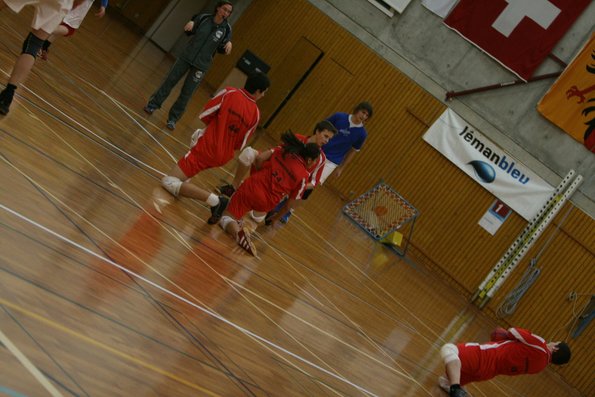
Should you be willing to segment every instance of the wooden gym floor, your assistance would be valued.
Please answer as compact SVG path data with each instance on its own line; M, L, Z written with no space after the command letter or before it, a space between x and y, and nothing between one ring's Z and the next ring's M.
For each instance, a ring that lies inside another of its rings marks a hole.
M148 117L141 108L173 62L160 49L110 16L99 21L90 14L77 35L54 43L48 62L38 60L31 76L19 92L9 114L0 120L0 395L19 396L445 396L435 383L443 370L438 349L447 340L485 341L495 324L468 304L456 291L423 268L378 245L340 213L343 202L325 187L317 190L285 227L258 229L256 242L261 258L247 256L219 227L205 224L210 211L191 200L174 200L159 187L159 179L185 151L192 131L201 125L196 116L211 92L206 86L200 89L174 134L165 129L166 110ZM571 396L578 395L549 370L537 376L498 379L468 387L473 396ZM6 9L0 12L0 82L4 85L28 29L31 12L15 15ZM224 169L214 169L198 176L194 181L211 188L230 178L233 162ZM273 144L262 131L255 146L264 147Z

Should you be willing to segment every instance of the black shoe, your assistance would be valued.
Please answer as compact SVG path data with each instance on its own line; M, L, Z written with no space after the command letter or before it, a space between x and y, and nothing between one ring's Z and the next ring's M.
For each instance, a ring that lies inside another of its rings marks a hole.
M10 105L11 105L13 98L14 94L14 90L4 89L0 94L0 114L4 115L8 114Z
M147 104L143 109L147 114L152 115L157 108L154 106L150 104Z
M271 219L277 212L273 210L267 213L265 219L265 224L266 226L270 226L272 224L272 220Z
M235 193L235 189L232 184L227 184L225 185L219 186L218 189L221 194L225 196L230 197Z
M468 393L462 388L458 384L456 385L451 385L450 390L449 396L452 397L467 397L468 395Z
M214 224L218 223L221 218L221 217L229 202L228 198L224 196L219 196L219 204L213 207L211 207L211 216L206 223L210 224Z

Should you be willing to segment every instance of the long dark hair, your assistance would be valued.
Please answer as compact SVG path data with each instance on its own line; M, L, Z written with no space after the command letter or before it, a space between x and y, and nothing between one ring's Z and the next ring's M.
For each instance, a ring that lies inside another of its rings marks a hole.
M288 130L281 135L282 142L284 143L283 148L283 158L288 154L294 154L299 156L305 159L316 159L320 154L320 150L317 144L313 143L308 143L306 144L299 140L291 130Z

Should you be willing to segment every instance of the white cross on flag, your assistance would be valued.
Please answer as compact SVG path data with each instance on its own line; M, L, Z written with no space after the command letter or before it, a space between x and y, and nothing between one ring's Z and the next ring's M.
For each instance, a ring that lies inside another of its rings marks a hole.
M592 0L460 0L445 20L445 24L479 47L524 80L528 80L537 68L559 40Z

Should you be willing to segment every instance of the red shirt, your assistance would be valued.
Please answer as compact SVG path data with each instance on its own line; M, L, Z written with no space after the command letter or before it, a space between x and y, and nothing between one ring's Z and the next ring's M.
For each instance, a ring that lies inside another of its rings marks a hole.
M314 187L320 184L320 179L326 160L326 156L320 147L320 154L317 160L308 170L310 176L308 182L314 186ZM294 135L301 141L306 144L309 138L310 137L299 134Z
M551 359L551 354L545 341L540 337L527 330L519 328L509 328L509 340L481 344L475 343L463 343L457 345L461 362L461 386L470 382L487 380L499 375L507 375L512 376L516 375L537 373L545 369Z
M244 89L227 87L207 102L199 117L207 125L194 148L214 167L225 164L232 159L236 150L240 150L245 146L247 141L254 132L259 122L260 113L253 96Z
M273 209L286 194L295 199L300 199L305 189L309 173L303 159L297 155L287 154L284 158L281 150L274 150L270 160L264 163L261 169L252 173L249 178L245 180L231 198L227 210L236 219L240 219L247 211L254 210L261 212L267 212Z

